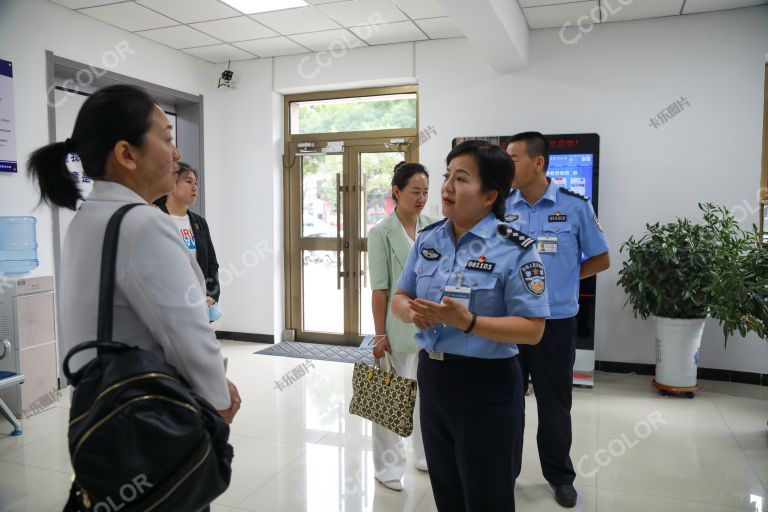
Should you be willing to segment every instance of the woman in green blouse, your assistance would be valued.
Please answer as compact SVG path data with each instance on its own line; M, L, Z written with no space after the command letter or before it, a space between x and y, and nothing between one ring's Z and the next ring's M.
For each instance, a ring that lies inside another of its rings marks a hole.
M415 379L418 361L418 346L414 340L415 327L399 320L390 312L391 301L397 288L397 283L419 230L436 221L421 213L427 201L429 181L426 169L420 164L402 162L395 166L392 181L392 196L396 203L395 211L370 230L368 237L368 251L372 296L372 307L376 334L381 335L374 349L374 355L378 360L387 352L396 372L402 376ZM392 432L374 423L373 428L373 455L376 479L385 486L394 490L403 490L401 479L405 471L406 463L403 438ZM413 445L415 457L414 465L421 470L427 471L419 419L418 396L414 417Z

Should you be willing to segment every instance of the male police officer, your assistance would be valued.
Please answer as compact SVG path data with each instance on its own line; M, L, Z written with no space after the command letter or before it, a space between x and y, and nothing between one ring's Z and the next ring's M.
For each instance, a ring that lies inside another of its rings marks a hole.
M547 144L543 134L536 132L525 132L513 136L507 150L515 163L516 173L512 184L513 190L506 202L506 222L536 240L538 249L547 274L551 315L547 319L544 335L540 343L534 346L520 345L520 359L526 389L529 375L533 383L537 403L539 424L537 439L542 472L554 490L556 501L563 507L575 507L577 494L573 486L575 472L569 455L572 439L570 410L572 403L572 382L577 326L579 280L595 275L609 267L608 243L588 198L558 186L546 176L549 158Z

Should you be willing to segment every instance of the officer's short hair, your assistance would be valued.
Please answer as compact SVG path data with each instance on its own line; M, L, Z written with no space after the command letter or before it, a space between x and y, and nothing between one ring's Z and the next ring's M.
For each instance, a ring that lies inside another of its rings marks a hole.
M450 164L451 160L462 155L472 155L478 166L483 192L495 190L499 193L492 209L493 213L499 220L503 220L505 213L505 201L509 194L515 171L514 163L511 158L501 147L482 140L467 140L455 146L446 158L446 165Z
M514 135L510 138L509 143L522 141L526 143L526 152L530 158L534 159L541 155L544 159L544 172L548 169L549 158L548 145L544 135L539 132L533 131L529 131L527 132L522 132Z

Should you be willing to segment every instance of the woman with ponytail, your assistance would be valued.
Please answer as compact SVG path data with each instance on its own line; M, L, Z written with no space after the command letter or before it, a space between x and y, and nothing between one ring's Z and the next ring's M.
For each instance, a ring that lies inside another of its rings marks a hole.
M78 210L65 236L61 262L59 300L61 324L60 340L66 350L83 341L96 339L101 254L106 224L115 211L126 204L148 204L175 189L180 155L172 141L171 126L164 113L143 90L121 85L104 88L91 95L78 114L72 135L63 142L54 143L36 150L28 160L28 170L39 185L41 201L54 206ZM119 235L114 303L114 340L152 352L175 367L197 393L208 400L229 423L239 408L240 398L234 385L226 379L221 348L209 324L204 281L197 263L183 244L171 219L156 208L138 206L126 214ZM94 180L93 192L77 207L83 198L65 163L68 153L78 153L86 176Z

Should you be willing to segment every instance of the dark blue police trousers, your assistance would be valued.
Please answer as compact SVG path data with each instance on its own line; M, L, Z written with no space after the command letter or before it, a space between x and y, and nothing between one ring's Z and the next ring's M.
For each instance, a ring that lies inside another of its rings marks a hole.
M515 480L520 471L523 439L523 407L522 374L517 357L502 359L452 358L447 353L444 361L432 360L423 349L419 355L418 382L422 433L433 493L439 512L514 512L514 492Z
M573 370L577 332L576 317L564 319L547 320L542 340L536 345L519 345L519 356L523 377L523 387L527 390L529 375L532 382L538 413L538 425L537 442L542 472L546 480L553 485L573 485L575 473L570 456L572 437L571 415L572 399Z

